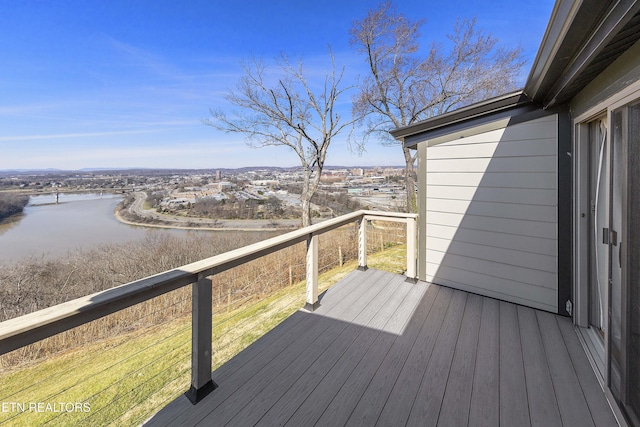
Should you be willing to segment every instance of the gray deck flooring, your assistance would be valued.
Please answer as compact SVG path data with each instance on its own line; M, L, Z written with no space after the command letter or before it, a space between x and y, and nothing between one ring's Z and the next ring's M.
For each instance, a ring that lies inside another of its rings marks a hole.
M375 270L354 272L326 292L314 314L300 310L212 374L219 387L197 405L193 405L182 395L147 421L147 425L318 426L360 425L365 426L525 426L611 426L617 424L569 319L540 311L435 285L406 283L403 276Z

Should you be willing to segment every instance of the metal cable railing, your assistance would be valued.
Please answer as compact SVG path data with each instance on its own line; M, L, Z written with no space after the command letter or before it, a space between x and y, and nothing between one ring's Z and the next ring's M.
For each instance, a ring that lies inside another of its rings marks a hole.
M61 332L104 319L135 306L148 304L137 310L140 318L120 327L127 334L137 334L135 339L154 336L154 341L129 349L125 339L110 349L108 343L103 352L114 359L75 381L68 381L63 378L75 370L71 365L48 374L37 373L30 384L20 386L1 398L3 404L16 396L30 396L35 391L53 387L52 392L45 395L48 402L69 403L76 405L87 400L100 401L100 406L91 406L89 414L69 416L67 408L49 413L38 421L57 424L63 420L99 425L108 419L113 409L126 403L132 405L128 421L145 419L149 412L145 405L152 404L155 409L181 394L191 370L191 391L187 394L195 403L212 387L211 368L233 356L233 350L218 351L229 356L212 358L212 349L219 345L241 349L248 339L231 334L235 329L251 329L257 304L266 298L274 298L266 305L260 307L261 313L269 313L273 307L293 312L303 304L310 310L317 306L319 290L318 273L340 266L350 258L357 258L359 268L367 268L367 252L403 241L407 244L406 275L415 280L415 215L360 211L292 232L153 276L0 323L0 355L39 342ZM357 237L357 249L332 237L332 245L319 244L319 236L358 221L359 226L346 231L351 242ZM367 227L369 221L402 222L407 227L386 227L387 239L374 237L377 227ZM291 251L288 257L270 260L271 269L254 267L249 263L286 249ZM81 383L87 381L99 383L106 378L112 378L92 393L73 400ZM175 390L160 393L149 402L138 401L148 388L164 388L169 383ZM0 419L0 423L14 420L20 410ZM191 296L181 288L193 283ZM242 277L233 272L236 268L245 268ZM177 295L165 299L166 305L159 303L169 293ZM158 370L159 359L163 360L162 370ZM217 305L212 296L218 291ZM299 282L296 292L290 287ZM166 316L167 312L174 313L176 318ZM155 315L163 320L154 322ZM119 378L111 372L118 370ZM10 404L27 404L23 401ZM51 383L57 383L57 390Z

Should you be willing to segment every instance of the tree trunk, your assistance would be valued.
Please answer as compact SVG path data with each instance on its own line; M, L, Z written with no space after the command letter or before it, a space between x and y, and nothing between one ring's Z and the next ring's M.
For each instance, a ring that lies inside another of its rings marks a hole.
M305 199L304 195L302 201L302 226L305 227L311 225L311 205L310 201Z
M403 146L403 151L405 159L405 174L406 196L406 212L411 213L417 213L417 202L415 186L416 183L414 163L415 163L416 156L412 156L410 150Z
M303 178L303 187L301 196L302 202L302 226L305 227L311 225L311 203L310 201L313 195L311 184L311 175L312 171L305 164L303 167L304 171Z

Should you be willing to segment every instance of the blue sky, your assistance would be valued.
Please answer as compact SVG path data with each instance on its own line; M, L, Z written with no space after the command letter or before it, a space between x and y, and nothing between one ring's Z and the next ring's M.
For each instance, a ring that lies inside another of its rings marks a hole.
M198 0L171 1L157 0L83 0L0 0L0 161L0 169L138 167L163 168L215 168L272 165L277 166L298 166L297 156L283 147L249 149L240 136L225 134L202 124L211 109L228 109L222 95L234 87L241 74L240 61L252 55L271 60L282 52L301 57L309 70L322 72L330 44L338 65L345 65L347 81L366 72L365 63L350 48L348 31L352 23L377 6L378 1L350 0L260 0L238 1ZM553 8L553 1L471 0L425 1L395 0L396 9L414 19L424 19L421 44L426 49L432 40L444 42L457 17L477 17L477 27L494 35L507 47L523 46L527 62L522 79L523 85ZM327 161L328 165L403 165L400 147L385 147L371 141L361 156L350 153L343 138L333 141ZM343 97L345 113L350 110L350 97Z

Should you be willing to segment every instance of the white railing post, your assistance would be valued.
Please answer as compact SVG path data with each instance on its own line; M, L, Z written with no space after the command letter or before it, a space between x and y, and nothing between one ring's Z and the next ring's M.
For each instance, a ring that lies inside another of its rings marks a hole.
M417 227L415 218L407 218L406 238L407 250L406 258L407 265L406 272L407 280L411 281L415 283L417 280L417 263L416 250L417 246L416 237L416 231Z
M190 388L186 393L186 397L194 404L196 404L217 387L211 377L212 367L211 363L212 357L212 281L202 273L198 273L198 282L192 284L192 356L191 361L192 365L191 384Z
M367 232L366 234L367 226L367 220L364 216L359 220L358 241L358 270L367 270Z
M310 234L307 239L306 268L306 300L305 309L312 311L319 307L318 294L318 235Z

